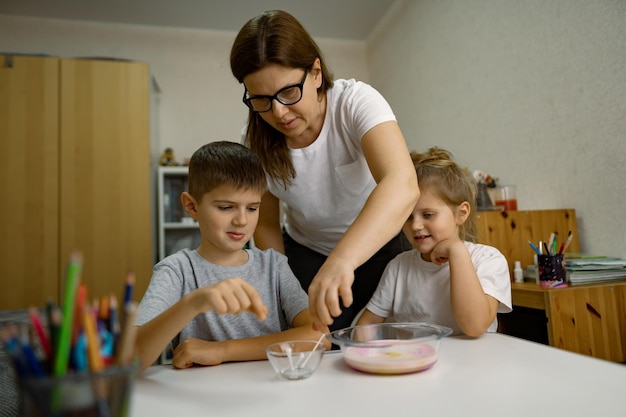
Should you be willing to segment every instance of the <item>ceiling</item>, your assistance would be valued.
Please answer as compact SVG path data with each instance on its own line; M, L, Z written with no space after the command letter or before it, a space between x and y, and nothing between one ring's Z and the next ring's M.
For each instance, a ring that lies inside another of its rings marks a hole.
M267 10L280 9L290 12L305 26L314 37L364 41L396 0L317 0L313 1L293 0L104 0L97 1L83 0L0 0L0 14L47 18L169 27L229 31L237 32L247 20Z

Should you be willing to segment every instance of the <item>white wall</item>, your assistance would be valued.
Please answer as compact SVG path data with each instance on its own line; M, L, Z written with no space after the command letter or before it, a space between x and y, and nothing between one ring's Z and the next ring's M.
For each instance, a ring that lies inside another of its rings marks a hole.
M424 150L435 145L449 149L461 163L473 169L480 169L499 177L501 183L517 184L519 209L576 208L583 251L626 257L626 0L414 0L398 2L385 24L380 26L368 44L368 65L372 82L391 102L411 149Z
M239 141L247 116L247 110L241 101L243 89L230 72L229 55L236 33L227 32L179 29L28 18L0 15L0 52L27 53L40 53L67 58L72 57L109 57L135 60L149 63L152 72L162 91L158 99L157 142L154 147L160 152L166 147L172 147L179 163L205 143L218 140ZM336 77L350 77L368 80L368 74L365 62L365 42L341 41L325 39L317 39Z
M411 149L424 150L434 144L451 150L462 164L497 175L502 183L518 184L519 209L576 208L578 216L582 250L626 257L626 218L624 211L626 184L626 1L616 0L401 0L367 45L367 60L365 43L317 39L335 75L369 81L390 99ZM180 161L201 145L214 140L238 140L247 113L240 99L243 91L229 72L228 55L235 33L19 18L0 15L0 52L48 53L61 56L106 56L147 61L163 92L160 97L157 150L172 145Z

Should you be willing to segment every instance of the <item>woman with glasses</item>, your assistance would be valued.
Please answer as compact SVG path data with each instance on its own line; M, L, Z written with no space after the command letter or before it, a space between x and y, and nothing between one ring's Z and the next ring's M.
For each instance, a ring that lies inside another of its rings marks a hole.
M315 41L294 17L284 11L269 11L250 20L242 27L233 44L230 59L232 73L244 88L243 101L250 111L244 141L261 159L268 176L269 191L263 197L258 225L254 238L255 245L262 249L273 248L288 256L290 267L309 295L309 303L315 329L326 331L347 327L368 301L376 288L386 264L399 253L411 247L399 231L416 203L419 193L415 171L404 139L391 108L383 97L371 86L354 80L334 80Z

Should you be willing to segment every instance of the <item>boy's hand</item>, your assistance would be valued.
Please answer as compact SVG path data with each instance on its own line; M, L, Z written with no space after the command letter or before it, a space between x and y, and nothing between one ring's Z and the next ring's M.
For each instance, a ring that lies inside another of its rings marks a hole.
M177 368L183 369L188 368L196 364L199 365L220 365L223 361L223 352L220 351L220 346L224 346L218 342L207 341L194 338L187 338L180 344L176 348L173 353L172 365Z
M265 320L267 313L267 308L264 304L260 296L254 287L242 279L238 277L224 280L212 285L200 288L194 291L191 301L198 312L214 311L219 314L240 314L246 311L253 313L260 320Z

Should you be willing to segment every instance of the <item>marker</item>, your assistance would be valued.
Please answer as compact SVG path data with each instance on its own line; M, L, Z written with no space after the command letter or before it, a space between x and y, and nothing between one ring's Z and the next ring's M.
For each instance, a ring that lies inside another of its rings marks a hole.
M552 246L553 246L553 250L552 252L553 254L557 254L557 246L558 232L555 232L554 234L554 238Z
M72 334L73 316L75 305L75 298L82 270L82 254L78 252L73 252L71 256L67 269L67 275L65 292L65 296L63 302L63 316L56 349L53 370L54 376L64 376L67 372L70 354L70 347Z
M84 332L79 332L78 336L75 343L73 350L73 363L75 367L78 372L86 372L88 369L87 348L87 344L86 337ZM80 316L82 317L82 313Z
M135 282L135 274L129 271L126 278L125 289L124 297L122 307L121 305L122 311L122 321L124 325L128 319L127 314L128 307L132 302L132 296L134 288Z
M41 364L37 358L32 348L29 344L27 340L23 338L21 341L17 341L21 348L27 363L32 374L37 377L43 377L45 374L44 370Z
M105 322L105 323L109 321L110 309L109 303L110 301L110 297L108 296L104 296L104 295L100 297L99 307L99 311L98 312L97 317L100 321Z
M128 303L132 301L132 296L135 283L135 274L132 272L128 272L126 279L125 289L124 302L123 308L124 307L125 308L128 304Z
M87 300L87 286L82 282L78 287L75 300L74 317L74 323L72 335L72 344L75 344L78 339L83 308Z
M573 239L573 235L571 229L568 233L568 236L566 240L562 246L560 253L563 253L571 243Z
M555 233L551 233L548 240L546 247L546 252L547 250L548 255L554 254L555 253L551 252L553 245L554 245Z
M17 373L20 377L26 377L30 375L29 364L19 344L19 342L16 336L16 328L14 324L0 329L0 338L2 341L6 350L12 359Z
M48 319L48 331L50 339L50 344L52 351L52 355L49 360L50 371L52 370L54 359L56 356L56 348L58 344L59 333L62 322L62 313L58 305L57 305L52 302L48 302L46 308Z
M120 335L121 329L119 318L119 310L117 298L113 292L110 296L109 309L109 319L108 328L110 332L113 337L114 345L117 349L117 343Z

